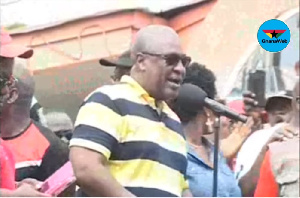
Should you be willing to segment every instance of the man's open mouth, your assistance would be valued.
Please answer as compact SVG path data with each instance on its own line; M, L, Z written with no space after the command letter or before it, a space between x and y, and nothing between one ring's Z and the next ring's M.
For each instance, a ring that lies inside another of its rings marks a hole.
M181 79L177 79L173 78L174 79L168 79L169 82L180 85L182 82L182 80Z

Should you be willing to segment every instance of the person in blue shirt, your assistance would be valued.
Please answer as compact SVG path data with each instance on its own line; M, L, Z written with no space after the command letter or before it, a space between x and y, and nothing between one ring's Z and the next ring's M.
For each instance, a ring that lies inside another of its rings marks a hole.
M212 197L213 187L213 172L214 168L213 163L213 154L214 147L213 143L208 140L205 135L213 132L212 124L211 120L213 120L214 116L213 112L206 108L195 110L191 110L191 108L186 108L186 105L174 103L171 107L178 115L182 122L187 142L188 142L188 160L187 177L192 195L198 197ZM194 62L193 64L186 68L186 76L184 82L193 84L203 89L207 94L209 98L214 99L216 94L215 81L216 80L213 72L208 69L204 66ZM218 181L218 191L217 195L223 197L240 197L241 193L240 189L232 171L229 167L225 158L220 152L219 154Z

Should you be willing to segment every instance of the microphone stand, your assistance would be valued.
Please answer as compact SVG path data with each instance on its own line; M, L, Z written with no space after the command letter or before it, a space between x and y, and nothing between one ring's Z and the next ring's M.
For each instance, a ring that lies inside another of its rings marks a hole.
M218 185L218 168L219 150L219 135L221 131L221 120L220 115L217 115L217 119L216 117L213 125L214 129L214 159L213 163L214 167L213 176L213 197L217 197Z

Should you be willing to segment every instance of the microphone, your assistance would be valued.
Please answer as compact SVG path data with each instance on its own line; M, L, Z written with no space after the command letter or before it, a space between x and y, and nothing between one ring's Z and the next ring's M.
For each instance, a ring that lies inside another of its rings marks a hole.
M247 119L247 116L240 114L236 112L224 105L218 102L207 97L207 94L200 88L192 84L186 83L181 85L178 96L175 102L176 103L183 109L185 110L194 112L202 109L204 106L210 109L219 115L221 115L234 120L240 121L244 123L246 123Z

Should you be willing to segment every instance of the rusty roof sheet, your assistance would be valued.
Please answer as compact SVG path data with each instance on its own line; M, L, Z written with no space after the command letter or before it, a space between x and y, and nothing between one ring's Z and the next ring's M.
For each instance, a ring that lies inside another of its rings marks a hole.
M152 10L148 9L145 7L136 7L124 9L119 9L109 10L97 12L93 14L82 16L75 18L54 22L36 26L29 27L23 30L10 31L10 35L25 34L31 32L42 30L54 27L81 20L84 20L101 16L103 16L116 13L124 12L141 11L154 14L155 15L160 16L164 18L171 18L183 12L192 8L193 7L212 0L194 0L190 1L187 1L184 3L177 5L170 6L161 8L160 10Z

